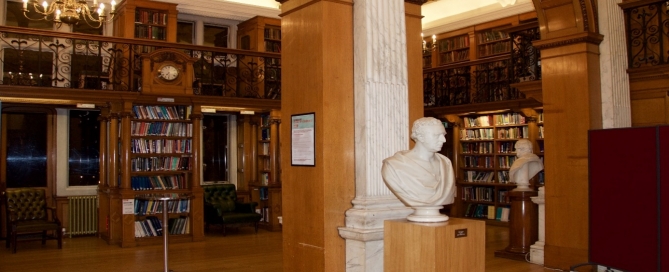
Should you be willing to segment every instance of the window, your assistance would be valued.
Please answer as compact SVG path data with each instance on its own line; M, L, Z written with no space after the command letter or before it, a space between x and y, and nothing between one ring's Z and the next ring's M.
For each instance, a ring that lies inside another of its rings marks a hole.
M6 170L6 182L7 188L30 187L47 187L47 113L2 113L2 125L6 127Z
M53 24L51 21L39 20L30 20L24 16L23 11L23 2L6 1L6 19L5 26L13 26L33 28L40 29L53 30ZM37 14L34 9L31 1L28 6L29 14L36 16L35 19L37 19Z
M86 23L87 22L83 22L79 21L81 22L73 26L72 27L72 32L78 33L89 34L98 35L102 35L103 33L103 27L93 27ZM96 15L95 13L93 18L98 19L97 13ZM95 25L98 23L92 23Z
M206 46L222 47L227 48L228 46L228 27L222 26L204 25L203 33L204 37L203 45Z
M177 23L177 43L186 44L193 44L194 42L194 23L192 22L184 22L180 21L178 22Z
M42 52L27 50L20 50L5 48L4 50L4 59L3 82L5 84L36 86L52 86L51 81L51 77L53 66L53 53L49 52Z
M203 180L206 182L213 182L230 181L228 173L229 166L228 155L229 152L228 147L229 142L228 133L229 119L227 115L204 115L203 120Z
M98 118L100 114L99 111L77 110L69 110L69 156L68 160L69 176L69 186L84 186L97 185L99 180L99 148L100 130Z

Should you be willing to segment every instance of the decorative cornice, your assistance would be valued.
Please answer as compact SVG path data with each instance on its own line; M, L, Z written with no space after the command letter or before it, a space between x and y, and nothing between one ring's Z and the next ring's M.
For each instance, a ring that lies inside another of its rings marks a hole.
M603 38L601 34L589 32L583 32L577 34L568 36L551 39L534 41L533 45L536 49L541 50L558 47L581 43L588 43L598 45L602 42Z
M179 0L160 0L163 2L178 4L177 9L180 14L185 14L240 21L244 21L257 16L261 16L275 18L279 18L280 10L278 9L263 7L233 2L204 0L191 0L187 1Z
M435 21L423 26L423 32L426 37L432 35L451 31L490 21L524 13L535 11L534 3L531 1L525 3L521 3L502 9L494 9L494 11L489 12L477 13L477 11L468 12L455 16ZM499 5L496 2L495 5Z

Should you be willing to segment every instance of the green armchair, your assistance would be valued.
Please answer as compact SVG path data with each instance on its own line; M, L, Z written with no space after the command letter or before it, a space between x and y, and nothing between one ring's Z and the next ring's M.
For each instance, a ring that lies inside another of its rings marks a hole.
M204 216L206 229L209 225L220 224L223 228L223 235L226 236L226 226L234 224L236 225L243 224L252 224L255 228L257 234L259 222L262 216L255 212L256 202L244 203L237 201L236 188L234 184L217 184L215 185L203 186L204 190Z
M62 226L56 215L55 207L47 207L46 202L46 194L45 189L39 188L15 188L8 189L3 193L5 202L7 222L7 233L6 248L11 247L12 253L16 253L18 238L21 234L42 233L41 240L44 245L47 239L56 239L58 242L58 249L62 249ZM47 231L53 231L55 235L47 235ZM50 212L51 216L47 213Z

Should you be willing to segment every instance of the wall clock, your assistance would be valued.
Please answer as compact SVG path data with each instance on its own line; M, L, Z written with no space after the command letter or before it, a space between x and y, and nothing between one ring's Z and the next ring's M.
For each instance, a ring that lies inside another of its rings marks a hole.
M167 94L165 95L180 94L193 95L193 90L192 85L194 80L193 65L196 59L191 57L183 52L175 49L164 48L156 50L152 52L142 55L142 84L141 93Z

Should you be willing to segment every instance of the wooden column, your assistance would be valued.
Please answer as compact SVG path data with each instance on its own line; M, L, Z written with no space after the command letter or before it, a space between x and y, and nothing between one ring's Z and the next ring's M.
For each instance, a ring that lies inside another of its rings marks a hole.
M328 1L324 0L291 0L282 2L282 92L281 107L282 123L290 124L291 114L315 113L315 166L292 166L290 161L291 147L291 129L282 129L280 138L285 140L281 146L281 153L286 157L281 161L283 200L283 271L345 271L345 241L339 236L337 227L345 225L345 213L350 207L355 192L353 70L353 0Z
M281 122L281 116L279 111L273 110L270 114L270 118L269 122L270 126L270 143L269 147L270 161L270 177L269 184L270 186L277 185L281 184L279 161L280 163L279 148L279 141L280 143L279 134L279 126Z
M504 249L495 252L495 257L499 257L525 261L526 254L530 252L530 246L538 239L537 212L536 204L531 201L531 197L539 195L536 191L512 191L508 193L511 203L511 207L509 225L509 246Z
M203 189L200 183L202 179L201 174L201 146L202 122L203 114L202 116L200 105L194 105L191 114L191 118L193 126L192 135L192 146L191 175L192 179L190 182L191 190L192 194L190 216L191 232L193 241L204 241L204 212Z
M108 159L108 144L109 140L108 133L108 127L110 116L109 108L102 108L101 113L98 119L100 128L99 143L99 176L100 180L98 186L98 200L99 204L98 213L98 235L107 241L109 238L109 216L110 212L109 207L110 207L109 186Z

